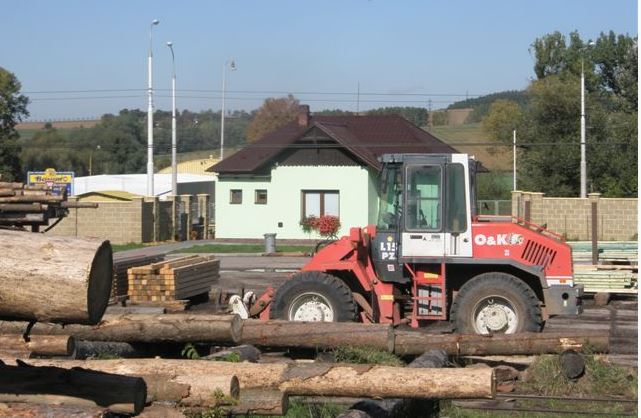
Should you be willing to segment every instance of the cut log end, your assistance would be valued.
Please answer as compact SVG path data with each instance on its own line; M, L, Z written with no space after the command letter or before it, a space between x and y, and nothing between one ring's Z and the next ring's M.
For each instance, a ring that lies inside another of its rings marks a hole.
M100 321L107 307L109 300L109 296L111 293L113 265L113 255L111 246L109 241L104 241L99 247L93 260L89 277L89 284L87 294L88 325L95 325Z

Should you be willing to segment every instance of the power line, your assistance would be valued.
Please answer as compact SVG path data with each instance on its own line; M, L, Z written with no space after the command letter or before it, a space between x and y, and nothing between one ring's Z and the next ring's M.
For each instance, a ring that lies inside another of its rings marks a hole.
M92 149L96 144L88 144L83 147L78 145L50 145L29 143L31 144L0 144L0 148L12 148L21 147L25 149L69 150L88 149ZM259 149L318 149L316 148L329 149L344 148L343 144L316 144L312 145L304 144L275 145L267 144L258 144L254 143L250 146ZM373 143L361 143L357 144L349 144L353 148L387 148L391 147L406 148L413 148L421 146L425 146L428 144L408 143L391 143L387 144ZM513 147L509 144L484 141L486 142L452 142L443 144L453 147ZM519 146L526 147L551 146L579 146L579 143L536 142L518 144ZM604 142L600 143L589 143L586 145L595 147L610 146L621 146L632 145L631 142ZM100 145L102 151L121 149L117 146ZM131 144L146 148L146 144L140 143ZM164 147L156 147L157 151ZM165 140L169 141L169 137Z
M281 94L304 95L334 95L357 96L356 92L335 91L331 92L323 91L296 91L274 90L227 90L226 93L235 94ZM25 91L21 94L77 94L94 93L117 92L130 92L135 91L146 92L148 89L88 89L84 90L55 90ZM372 92L358 92L362 96L398 96L421 97L469 97L470 95L466 93L416 93ZM222 93L222 90L212 89L179 89L178 92ZM153 91L172 91L169 89L157 88ZM483 95L472 95L472 96L479 97Z

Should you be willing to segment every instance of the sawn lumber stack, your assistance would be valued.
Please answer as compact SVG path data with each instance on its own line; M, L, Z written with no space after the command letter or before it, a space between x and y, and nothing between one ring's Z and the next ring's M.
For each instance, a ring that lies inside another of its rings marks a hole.
M209 292L218 279L220 262L212 256L199 256L195 255L180 258L170 261L155 263L144 266L129 268L128 273L128 291L129 299L134 302L156 302L182 300Z

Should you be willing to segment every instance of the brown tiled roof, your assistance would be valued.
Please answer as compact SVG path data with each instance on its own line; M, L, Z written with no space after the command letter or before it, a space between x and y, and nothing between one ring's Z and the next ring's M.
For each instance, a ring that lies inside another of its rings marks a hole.
M318 127L361 161L380 171L381 166L377 159L380 155L388 153L457 153L458 151L427 132L422 130L401 117L394 115L369 115L365 116L311 116L308 126L300 126L297 121L293 121L276 131L272 132L215 165L206 170L226 174L235 174L264 172L268 171L270 162L283 150L292 145L308 131L314 127Z

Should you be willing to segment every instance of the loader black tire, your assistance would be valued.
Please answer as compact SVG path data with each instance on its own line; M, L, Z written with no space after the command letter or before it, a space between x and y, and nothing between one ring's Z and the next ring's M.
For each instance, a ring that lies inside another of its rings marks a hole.
M296 274L277 289L270 308L270 318L272 319L342 322L356 321L357 308L350 289L340 278L321 272L311 271ZM296 304L303 303L306 299L308 303L307 314L300 314L300 306L297 310ZM329 312L331 308L331 321L329 319L329 315L322 315ZM298 311L299 317L295 317Z
M535 293L527 283L512 275L501 272L491 272L481 274L471 279L461 287L453 302L450 312L450 319L456 332L481 334L490 333L506 333L537 332L541 331L543 322L539 301ZM490 319L484 322L484 318L492 318L498 316L498 320Z

